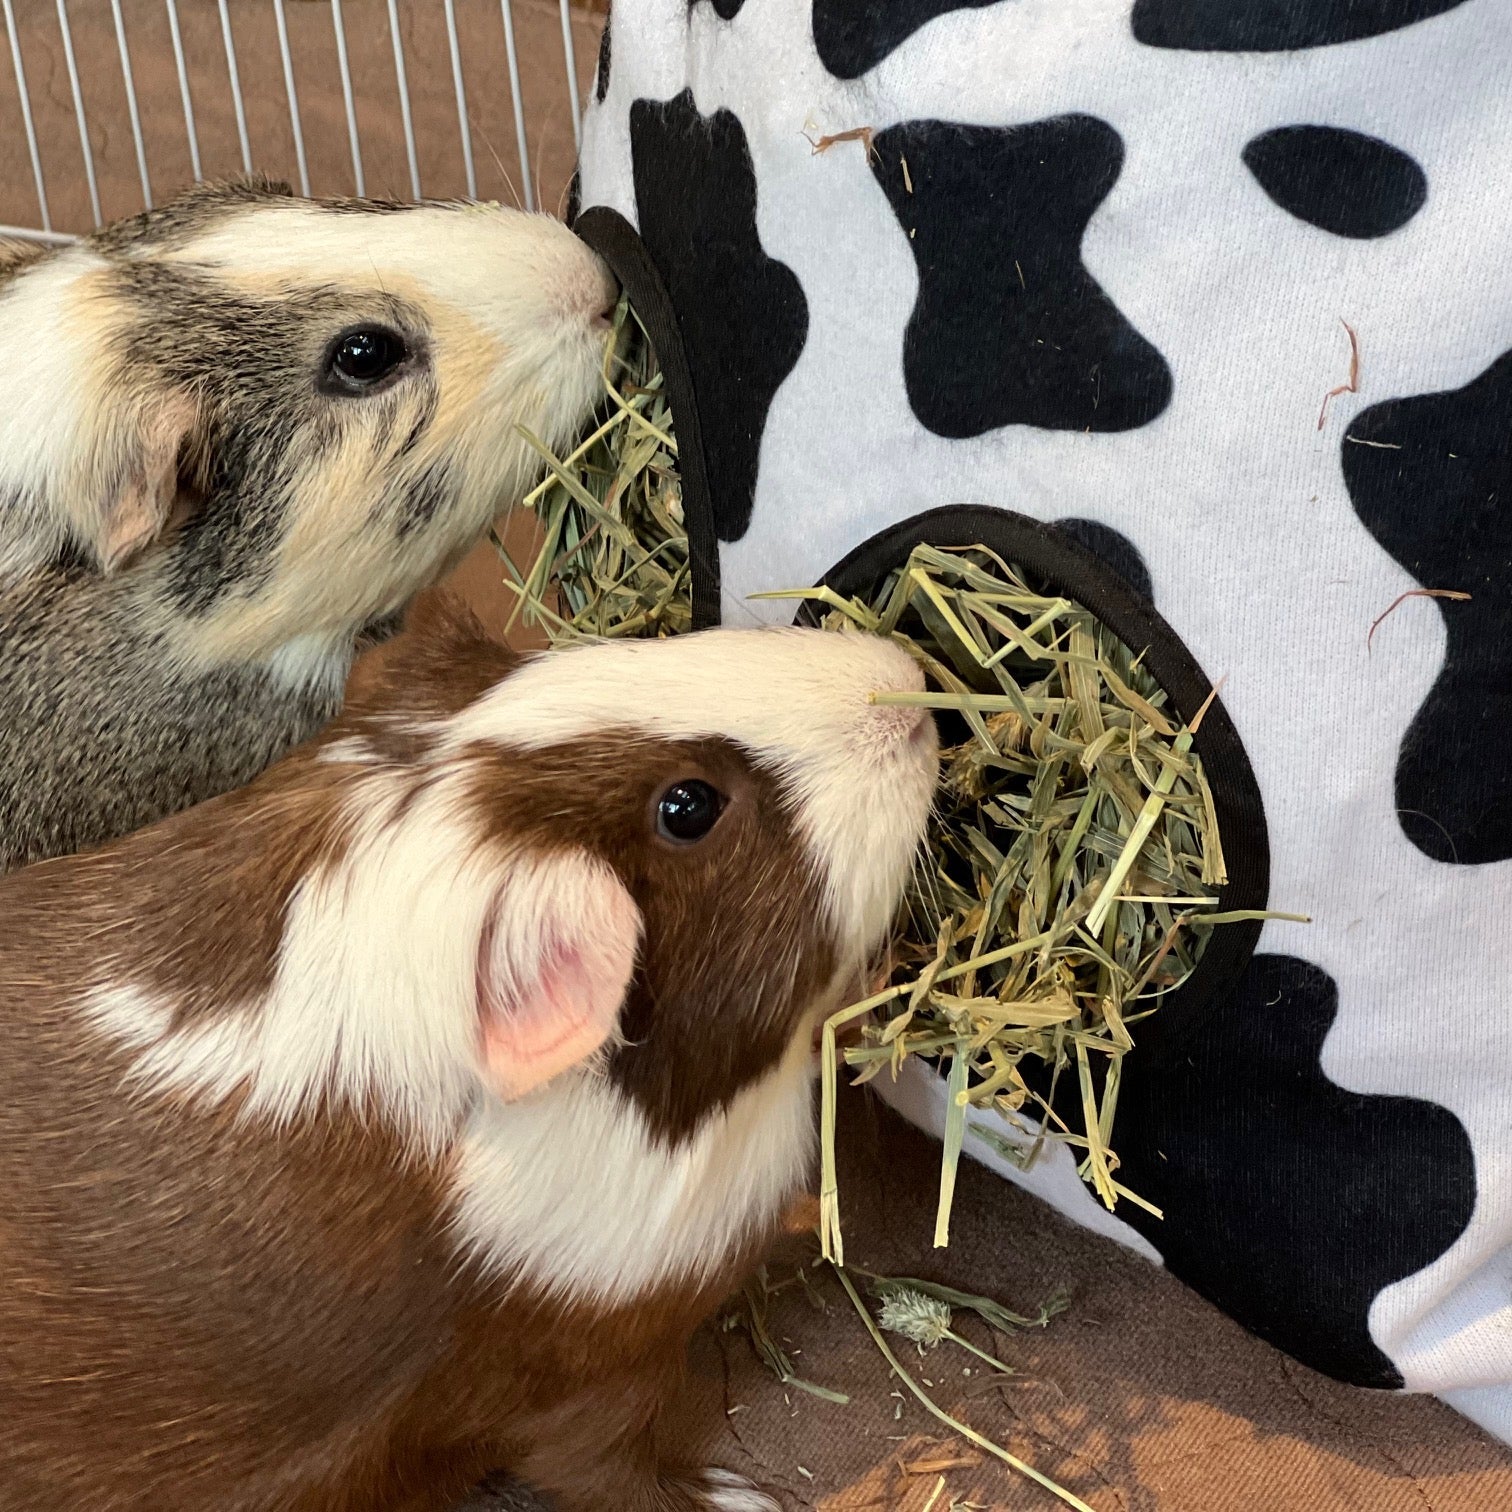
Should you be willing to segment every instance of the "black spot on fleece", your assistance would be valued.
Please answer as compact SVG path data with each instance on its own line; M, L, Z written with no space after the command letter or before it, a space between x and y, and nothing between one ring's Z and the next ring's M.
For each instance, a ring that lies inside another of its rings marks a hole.
M1235 989L1212 1004L1206 1022L1170 1056L1152 1067L1137 1052L1126 1059L1112 1144L1122 1159L1118 1180L1165 1212L1161 1220L1124 1201L1118 1215L1150 1239L1170 1270L1250 1330L1315 1369L1354 1385L1400 1388L1402 1377L1368 1332L1369 1309L1380 1291L1436 1261L1464 1231L1474 1207L1477 1183L1469 1135L1449 1109L1409 1097L1359 1094L1334 1084L1321 1067L1320 1054L1338 1010L1337 986L1326 971L1288 955L1256 955Z
M946 438L969 438L1013 423L1055 430L1123 431L1146 424L1162 412L1172 396L1172 376L1161 354L1135 330L1081 261L1085 228L1118 179L1123 160L1123 142L1111 125L1076 113L1006 129L926 120L903 123L876 136L873 170L906 236L917 265L920 289L904 338L904 374L910 404L924 427Z
M736 541L745 534L751 519L761 439L773 397L802 354L808 327L807 301L794 273L763 250L756 226L757 185L745 134L736 115L724 109L706 118L699 113L689 90L667 102L637 100L631 108L632 157L640 236L667 289L686 354L704 445L714 523L720 541Z
M1512 574L1512 352L1508 352L1462 389L1390 400L1367 409L1354 419L1342 444L1342 465L1355 511L1370 534L1422 588L1469 592L1469 602L1436 599L1401 606L1397 614L1440 615L1448 636L1443 667L1401 743L1395 777L1398 818L1405 836L1425 854L1446 864L1479 865L1512 859Z
M1135 39L1151 46L1196 51L1231 52L1273 52L1316 48L1373 37L1408 27L1454 9L1465 0L1135 0L1132 21Z
M960 9L979 9L1008 0L813 0L812 27L816 51L827 70L836 78L852 80L868 72L929 22Z
M1331 234L1356 239L1378 238L1399 229L1414 217L1427 198L1427 178L1421 167L1408 154L1377 138L1331 126L1295 125L1273 129L1253 139L1244 150L1242 159L1270 198L1288 213Z

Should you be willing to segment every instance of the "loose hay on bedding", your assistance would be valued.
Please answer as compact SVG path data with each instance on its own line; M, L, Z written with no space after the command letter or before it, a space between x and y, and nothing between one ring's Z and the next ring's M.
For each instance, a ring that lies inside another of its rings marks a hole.
M861 1082L919 1055L949 1063L949 1099L936 1244L945 1244L968 1107L992 1108L1025 1131L1023 1148L1002 1141L1000 1151L1027 1165L1050 1140L1077 1150L1081 1174L1110 1209L1120 1197L1150 1207L1117 1180L1118 1160L1110 1145L1124 1056L1134 1043L1131 1029L1190 975L1214 927L1255 914L1219 913L1217 891L1227 878L1214 801L1192 742L1200 716L1183 726L1140 658L1081 606L1032 582L987 547L950 551L920 545L867 602L823 588L772 595L811 600L826 627L892 635L926 668L931 692L877 696L933 708L945 732L937 810L898 923L884 987L831 1020L824 1034L824 1165L821 1228L826 1257L844 1259L832 1139L841 1026L860 1023L863 1041L842 1052ZM508 565L524 613L554 640L674 634L691 626L690 575L671 416L645 329L622 301L604 367L608 415L569 458L545 457L549 476L527 499L542 527L542 546L527 571ZM1081 1117L1068 1123L1052 1105L1058 1083L1074 1076ZM1039 1078L1024 1075L1029 1058L1047 1068Z

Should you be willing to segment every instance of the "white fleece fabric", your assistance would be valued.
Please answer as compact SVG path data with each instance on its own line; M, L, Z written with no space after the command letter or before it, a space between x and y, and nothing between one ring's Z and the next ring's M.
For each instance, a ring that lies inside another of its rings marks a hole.
M1127 1154L1164 1181L1164 1223L1109 1216L1064 1170L1035 1184L1062 1211L1155 1256L1264 1336L1340 1378L1437 1394L1512 1442L1512 1016L1506 1009L1512 909L1512 47L1512 7L1499 0L1171 0L1004 0L971 8L782 0L615 0L602 94L589 107L578 197L635 225L666 280L687 349L708 457L725 623L788 618L792 607L748 595L810 583L880 529L942 505L987 503L1045 522L1085 521L1214 680L1244 744L1265 808L1272 908L1311 915L1311 925L1267 924L1246 981L1216 1005L1190 1074L1132 1092ZM944 1091L914 1082L893 1094L916 1123L937 1124ZM733 227L753 190L755 243L735 245ZM874 138L843 140L816 154L813 141L861 127Z

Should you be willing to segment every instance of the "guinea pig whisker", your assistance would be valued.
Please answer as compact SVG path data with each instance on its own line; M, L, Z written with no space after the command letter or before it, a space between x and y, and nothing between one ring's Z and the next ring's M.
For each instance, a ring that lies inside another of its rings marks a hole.
M534 178L536 189L536 200L539 204L541 197L541 171L543 158L545 133L541 133L541 139L537 142Z
M513 198L516 210L524 208L517 188L488 135L469 111L470 124L473 130L483 142L489 154L492 158Z
M919 921L918 905L921 894L928 898L932 906L938 904L938 889L927 852L921 847L914 852L910 867L910 884L905 893L905 904L912 923L916 925Z

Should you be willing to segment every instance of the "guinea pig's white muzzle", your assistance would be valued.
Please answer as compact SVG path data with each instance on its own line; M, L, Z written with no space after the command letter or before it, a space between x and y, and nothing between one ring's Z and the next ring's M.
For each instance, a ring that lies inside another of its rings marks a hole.
M531 373L544 377L548 415L527 417L532 429L543 424L553 435L559 426L569 433L582 421L598 395L605 337L619 296L619 285L607 264L589 245L552 217L499 210L465 222L475 235L468 247L458 249L459 257L472 253L468 316L492 335L504 359L500 374L510 393Z
M603 279L593 298L599 307L594 319L596 325L606 331L611 327L621 290L617 281L606 265L602 265Z
M567 446L600 399L605 347L619 295L619 284L603 259L565 227L534 216L528 229L536 239L533 278L498 282L492 314L503 359L498 371L499 392L511 403L523 392L532 396L531 405L510 419L522 422L550 447Z
M852 665L847 669L845 690L835 689L843 713L810 758L815 767L806 812L811 843L827 874L832 913L843 954L859 960L877 949L895 916L904 884L925 829L938 776L938 739L935 721L928 708L874 701L879 694L924 692L923 672L899 647L881 639L857 636L851 641Z

